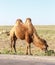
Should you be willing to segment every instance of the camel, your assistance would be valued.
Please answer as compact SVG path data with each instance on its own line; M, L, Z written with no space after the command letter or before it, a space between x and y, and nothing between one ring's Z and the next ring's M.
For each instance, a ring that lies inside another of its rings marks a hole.
M47 50L47 46L44 44L48 44L46 42L42 42L44 41L40 39L41 40L34 41L37 39L38 36L38 39L39 39L38 35L36 34L36 30L33 25L31 21L31 18L27 18L24 24L21 19L17 19L15 24L13 28L12 28L10 32L11 46L11 50L12 52L12 48L13 46L15 53L16 51L16 46L15 48L16 44L16 41L18 38L22 40L25 40L26 42L26 47L27 45L26 50L26 54L28 54L28 48L29 50L30 56L32 54L31 51L31 43L33 42L34 45L40 47L42 50L45 46L46 51ZM38 43L38 41L39 41L39 42Z

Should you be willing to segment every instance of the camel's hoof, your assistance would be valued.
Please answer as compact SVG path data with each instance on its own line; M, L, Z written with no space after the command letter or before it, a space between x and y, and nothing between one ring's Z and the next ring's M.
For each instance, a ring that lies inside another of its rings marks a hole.
M33 55L31 52L30 55Z
M28 53L25 54L28 55Z
M13 52L11 51L10 51L11 53Z
M17 55L16 51L14 54L15 55Z

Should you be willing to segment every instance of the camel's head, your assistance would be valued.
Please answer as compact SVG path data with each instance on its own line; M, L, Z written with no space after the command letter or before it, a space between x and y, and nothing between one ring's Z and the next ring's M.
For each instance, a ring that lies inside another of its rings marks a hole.
M46 41L47 40L41 39L42 43L42 48L41 49L46 52L48 51L48 45Z

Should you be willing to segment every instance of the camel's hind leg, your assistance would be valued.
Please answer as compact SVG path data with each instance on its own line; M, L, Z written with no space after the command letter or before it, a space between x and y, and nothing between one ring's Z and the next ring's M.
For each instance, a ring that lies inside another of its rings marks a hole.
M15 53L16 51L16 42L17 38L14 38L14 42L13 46Z
M12 53L13 45L13 39L11 37L11 41L10 48L11 46L11 51Z

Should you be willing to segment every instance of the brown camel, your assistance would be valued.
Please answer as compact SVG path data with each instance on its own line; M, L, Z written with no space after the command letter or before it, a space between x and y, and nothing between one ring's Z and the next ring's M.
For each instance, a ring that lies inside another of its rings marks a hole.
M27 44L26 54L28 54L28 48L29 50L30 55L31 53L31 42L33 42L33 44L41 48L42 50L44 47L45 46L46 51L47 49L46 50L47 46L44 44L46 43L41 40L34 41L37 39L37 37L36 31L32 23L30 18L27 18L25 24L23 23L21 19L17 19L15 24L13 28L12 28L10 32L11 44L11 51L13 46L14 49L16 53L16 46L15 48L16 42L16 41L18 38L22 40L26 40ZM39 39L39 36L38 38ZM39 41L39 42L38 43L38 41Z

